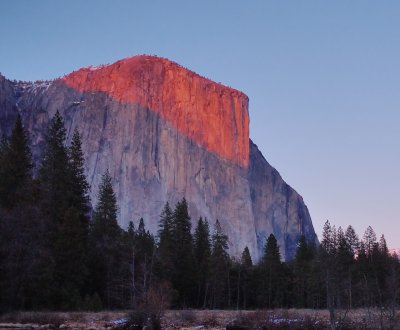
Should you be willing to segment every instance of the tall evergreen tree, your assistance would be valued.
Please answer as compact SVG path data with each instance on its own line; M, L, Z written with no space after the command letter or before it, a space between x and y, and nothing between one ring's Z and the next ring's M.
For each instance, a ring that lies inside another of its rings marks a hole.
M193 239L191 233L191 224L189 215L187 202L185 198L177 203L173 215L174 252L174 264L175 274L173 280L173 287L179 292L180 300L185 306L191 303L194 299L195 286L194 279Z
M222 232L222 228L220 224L218 218L215 224L213 233L211 238L212 246L211 258L212 290L212 308L220 308L224 303L223 299L226 294L226 292L229 288L229 284L227 281L229 274L229 263L230 259L227 251L228 249L228 236Z
M303 234L300 238L293 263L294 281L294 288L295 302L297 307L314 307L314 301L313 296L316 292L313 292L313 283L314 278L313 269L313 261L315 257L315 248L313 244L308 242Z
M21 116L18 114L9 142L4 138L0 145L0 207L11 208L22 201L24 198L23 192L28 190L27 187L31 178L31 172L32 166L31 154L29 146L29 137L27 131L23 128Z
M62 225L60 229L58 242L60 250L63 250L66 257L64 262L60 261L63 266L71 263L70 267L81 274L79 280L76 280L76 290L83 296L87 293L85 289L85 285L88 280L88 250L89 220L90 200L88 195L89 187L84 171L84 165L85 165L80 135L77 129L75 129L72 138L68 151L71 192L70 207L65 211ZM69 245L64 239L66 230L69 231L67 235L71 241L75 241L75 245ZM63 278L69 275L65 275L60 277L62 283L68 282ZM75 257L79 250L80 258ZM74 226L73 230L67 229ZM60 244L64 242L66 243L64 246ZM79 264L78 262L71 260L79 260Z
M107 169L105 173L102 177L101 185L99 186L98 199L94 214L94 224L99 223L108 226L114 230L114 231L118 231L117 216L118 207L117 206L116 196L113 189L112 184L112 179L108 170Z
M54 285L53 280L53 255L50 250L48 227L46 222L38 207L40 203L34 182L31 176L32 165L28 132L23 128L21 117L18 115L9 141L3 139L0 146L0 208L5 207L0 212L2 227L0 231L0 253L3 257L0 263L0 272L4 278L0 286L0 290L8 305L12 308L37 308L49 306L51 299L51 292Z
M249 297L251 290L251 281L253 273L253 262L248 247L246 246L243 251L241 256L240 263L240 267L239 280L242 294L241 295L242 304L242 308L246 309L248 305ZM240 300L238 296L237 303L237 309L240 305Z
M331 226L330 222L327 220L324 225L323 230L321 245L322 248L324 252L325 253L329 256L334 256L336 252L336 230L335 226Z
M174 223L173 213L168 202L164 206L164 207L160 216L159 231L158 230L159 247L158 251L159 257L159 272L161 277L166 280L171 281L174 275L173 270L174 265L173 261L174 257Z
M42 190L42 194L43 210L50 222L51 230L55 237L59 225L61 224L64 214L70 205L71 195L71 179L67 147L65 146L66 132L64 122L58 110L50 122L45 141L45 146L42 157L42 162L39 171L39 179Z
M88 194L89 189L89 185L86 179L84 171L84 159L80 135L77 129L75 129L72 137L71 144L68 150L69 162L71 174L71 187L72 191L71 202L72 206L78 210L80 219L83 227L86 232L88 229L88 223L89 221L88 216L90 201Z
M129 304L131 308L136 308L136 299L137 291L136 287L137 279L137 268L135 267L136 259L136 240L137 242L136 236L136 232L135 227L133 221L129 221L128 228L125 234L126 254L126 260L128 260L129 266L129 270L127 278L128 285L127 286L129 292L128 293L130 297L130 304Z
M63 296L73 304L72 300L80 299L79 296L84 294L84 278L88 275L86 261L87 241L89 222L88 213L89 209L88 186L84 173L84 162L79 133L75 129L70 148L66 148L66 132L63 119L58 111L50 122L46 138L46 142L38 177L41 189L41 208L48 225L48 230L50 237L50 243L53 248L53 256L55 263L55 275L57 291L55 301L62 300L59 296ZM65 269L74 269L81 274L72 280Z
M64 169L69 177L68 186L65 186L66 191L64 203L66 208L63 212L63 216L57 230L54 255L56 266L55 270L59 289L58 295L65 298L58 298L57 300L65 301L65 307L72 307L77 304L77 301L87 293L85 289L88 274L87 245L89 226L89 219L88 215L89 207L89 198L87 194L89 185L84 174L84 160L79 133L75 129L70 147L66 149L67 153L68 161L67 167Z
M282 301L281 288L280 289L283 272L280 253L276 238L271 233L266 241L262 263L263 275L265 283L264 286L265 287L264 292L266 300L265 303L268 308L276 307L280 305Z
M358 300L357 295L353 294L358 291L354 289L355 284L359 283L361 281L360 272L357 272L357 259L359 251L360 246L360 242L358 236L355 231L351 225L346 228L345 234L345 238L347 245L349 249L349 255L351 258L351 263L348 270L348 277L347 281L348 289L349 304L349 308L353 308L355 300Z
M366 250L366 253L368 257L371 257L372 256L372 252L377 239L375 232L372 228L371 226L368 226L364 234L363 238Z
M243 251L242 254L241 259L241 263L244 267L249 268L253 266L252 258L251 257L248 247L246 246Z
M209 229L209 225L207 219L204 220L200 217L198 221L197 226L194 233L194 254L196 271L197 291L197 301L196 305L199 307L201 306L205 307L207 299L209 288L211 246Z
M353 258L355 258L358 252L359 248L359 244L360 244L358 236L355 231L353 227L350 225L349 225L346 230L345 235L346 240L348 245L350 248Z
M324 225L323 230L320 253L319 256L321 263L322 268L324 271L324 281L326 292L326 304L330 314L330 319L331 327L334 328L336 323L335 304L335 299L337 291L336 289L337 259L337 234L335 226L331 226L330 222L326 221Z
M91 276L93 280L93 291L99 293L105 305L109 308L119 306L120 300L119 292L121 263L121 230L117 222L117 208L116 197L113 189L111 176L107 170L103 176L99 189L98 200L95 210L90 233L90 254Z
M389 251L387 245L386 240L383 234L382 234L379 241L378 248L379 246L379 251L380 251L382 255L388 255L389 253Z
M391 267L392 259L389 253L384 235L381 235L379 242L375 242L373 249L370 268L370 273L374 274L372 277L375 282L375 287L373 288L373 292L375 299L376 304L382 308L386 308L387 292L386 288Z
M136 287L139 294L142 297L146 296L147 293L152 285L153 279L153 275L155 267L155 257L156 247L155 240L152 234L147 230L146 230L143 218L139 220L138 228L136 233L135 252L135 268L137 271L135 275L137 279L138 284Z
M85 229L82 224L79 211L73 207L69 207L64 214L63 220L60 226L55 244L55 261L56 263L55 274L59 289L57 300L63 303L55 307L62 308L79 308L80 302L85 293L85 286L88 276L88 272L86 254L86 241L85 237L86 233Z
M38 208L35 204L36 200L34 198L31 202L21 203L16 207L6 212L0 211L0 237L4 238L4 241L0 243L0 311L4 307L9 310L52 308L52 304L54 295L54 264L52 250L48 240L48 228Z
M337 302L337 306L340 308L351 307L352 305L351 288L352 290L352 278L351 274L354 261L354 257L352 247L346 238L346 236L341 227L339 227L337 233L337 267L335 272L336 274Z

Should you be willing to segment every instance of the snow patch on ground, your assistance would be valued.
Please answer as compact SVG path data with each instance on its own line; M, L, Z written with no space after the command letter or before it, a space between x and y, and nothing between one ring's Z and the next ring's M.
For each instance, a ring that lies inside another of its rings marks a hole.
M86 68L89 69L91 71L95 71L100 69L106 66L107 65L100 65L96 66L90 66Z
M53 81L37 81L33 82L19 82L17 87L20 92L31 91L29 92L40 93L44 93L53 83Z
M110 322L111 324L118 325L126 324L128 322L128 318L123 318L115 320L114 320Z
M303 322L303 320L297 319L290 319L278 318L276 319L271 319L271 322L277 325L282 324L286 324L299 323Z

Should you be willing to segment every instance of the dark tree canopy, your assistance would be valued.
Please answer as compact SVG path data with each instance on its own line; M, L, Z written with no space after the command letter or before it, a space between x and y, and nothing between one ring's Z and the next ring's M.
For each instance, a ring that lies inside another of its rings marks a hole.
M22 198L26 198L27 197L22 195L29 184L28 181L31 180L31 173L32 165L31 154L29 146L29 135L23 127L20 115L18 115L9 140L3 139L0 145L0 204L2 207L11 208Z
M249 268L253 266L252 258L251 257L248 247L246 246L242 253L241 260L241 262L244 267Z

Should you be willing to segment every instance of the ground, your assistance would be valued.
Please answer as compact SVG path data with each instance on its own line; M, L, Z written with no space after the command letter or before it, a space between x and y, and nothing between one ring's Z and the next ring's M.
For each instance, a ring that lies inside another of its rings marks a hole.
M265 329L328 329L329 313L325 310L297 309L280 310L239 311L223 310L170 310L165 312L161 321L162 328L170 330L181 329L191 329L195 330L206 329ZM88 330L127 329L126 323L132 311L104 311L102 312L22 312L5 314L0 317L0 330L7 329L34 329L38 330L47 329L59 329L72 330L84 329ZM398 311L395 319L390 319L389 314L384 311L376 310L359 309L350 311L341 311L336 314L339 321L345 316L341 329L378 329L382 326L386 329L400 329L400 312Z

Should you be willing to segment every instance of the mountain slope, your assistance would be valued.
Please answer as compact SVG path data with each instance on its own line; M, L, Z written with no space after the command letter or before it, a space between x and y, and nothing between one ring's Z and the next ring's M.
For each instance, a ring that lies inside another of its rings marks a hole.
M86 174L92 187L91 198L95 204L97 189L102 175L107 168L112 175L120 209L119 220L123 227L130 221L143 217L149 229L156 233L161 208L168 199L172 205L184 196L188 199L193 224L201 216L206 217L212 222L219 219L230 240L230 254L239 256L246 245L257 260L262 252L266 236L273 232L277 238L284 258L292 258L300 233L304 233L309 240L317 241L308 211L301 197L281 179L277 171L270 166L249 138L248 98L243 93L208 80L166 59L148 56L138 56L122 60L107 66L81 69L55 81L38 83L12 82L0 77L0 130L4 133L9 133L17 113L21 114L25 125L31 133L34 159L39 160L48 121L58 109L65 120L69 140L75 127L81 132L86 162Z

